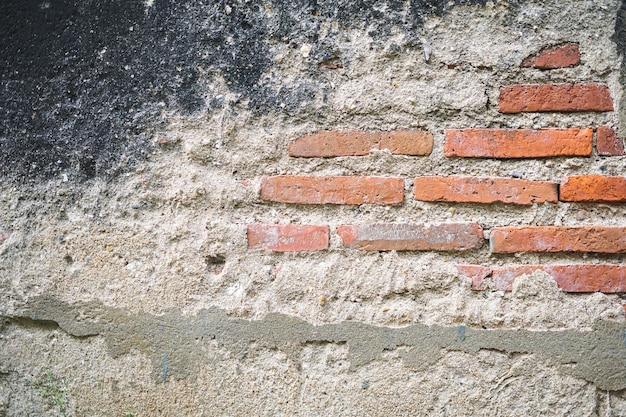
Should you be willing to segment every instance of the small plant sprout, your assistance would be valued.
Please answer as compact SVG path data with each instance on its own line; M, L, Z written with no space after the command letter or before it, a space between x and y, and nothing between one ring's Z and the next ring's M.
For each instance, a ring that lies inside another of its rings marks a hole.
M54 376L48 368L44 373L40 381L36 383L36 387L41 396L49 400L50 402L58 407L60 413L63 417L67 417L67 411L69 400L67 394L67 382Z

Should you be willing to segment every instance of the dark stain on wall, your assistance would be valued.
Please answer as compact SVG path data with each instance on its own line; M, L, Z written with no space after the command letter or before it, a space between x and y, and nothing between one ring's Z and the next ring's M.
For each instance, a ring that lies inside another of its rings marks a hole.
M64 173L75 179L110 177L133 168L153 151L150 139L154 129L165 123L167 111L187 114L219 108L225 104L210 88L210 81L222 76L229 88L256 113L293 108L316 94L316 86L307 80L296 86L282 86L279 80L261 79L272 63L270 45L281 43L297 49L305 41L313 44L312 56L321 60L331 57L335 51L333 34L322 41L317 38L320 25L327 18L337 19L341 28L367 28L374 39L384 39L394 27L400 27L414 40L424 16L441 15L456 5L484 5L486 0L414 0L407 3L400 0L312 0L207 2L163 0L146 1L42 0L0 1L0 175L20 182L59 178Z
M615 31L613 37L613 41L618 45L618 50L622 56L621 71L620 82L623 89L622 97L617 109L620 116L620 124L622 129L626 129L626 1L622 1L620 7L617 12L615 27ZM620 136L623 137L626 132L620 130Z

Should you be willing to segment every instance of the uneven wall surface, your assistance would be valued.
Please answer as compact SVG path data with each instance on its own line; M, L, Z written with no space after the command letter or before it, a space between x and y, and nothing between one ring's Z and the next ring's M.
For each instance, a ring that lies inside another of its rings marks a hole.
M238 416L242 415L295 416L471 416L626 416L626 159L623 138L626 134L626 4L616 0L584 1L372 1L166 1L25 0L0 3L0 360L0 416Z

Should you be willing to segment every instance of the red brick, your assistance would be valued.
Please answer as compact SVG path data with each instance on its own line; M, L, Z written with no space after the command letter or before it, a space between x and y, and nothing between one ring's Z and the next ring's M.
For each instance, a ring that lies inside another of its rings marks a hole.
M448 223L431 225L417 224L383 224L361 225L349 225L339 226L337 231L342 240L345 247L367 250L425 250L448 251L460 251L480 248L483 243L483 237L482 230L478 224L472 223Z
M582 175L568 177L564 179L560 186L560 200L568 202L603 202L607 203L616 202L626 202L626 177L616 176Z
M618 136L616 131L610 127L602 126L597 127L597 142L596 147L599 155L606 156L617 156L626 155L624 144L624 140Z
M549 47L543 49L536 54L528 57L522 62L522 67L529 67L541 69L550 69L570 67L575 66L580 64L580 56L579 45L572 43L568 43Z
M323 131L304 136L296 140L289 145L289 155L295 157L326 157L349 156L359 156L368 155L372 149L388 149L392 154L411 155L430 155L433 145L433 135L424 131L397 131L387 132Z
M444 147L445 156L450 157L514 158L531 158L561 156L590 156L592 152L593 130L589 128L585 129L572 128L574 129L542 129L538 130L520 129L479 129L445 130L446 140Z
M609 253L626 253L626 227L582 226L578 227L544 226L511 228L510 227L494 228L491 232L490 241L492 253L539 252L586 252Z
M557 184L543 181L530 181L506 178L449 177L419 177L414 180L414 195L417 200L437 202L489 203L503 203L525 205L530 205L534 203L551 202L555 203L558 201Z
M574 265L527 265L498 267L493 269L492 278L496 290L510 291L516 278L533 273L535 271L540 270L552 276L563 291L568 292L593 292L616 293L626 292L626 266L605 264L599 265L578 264Z
M404 195L404 181L400 178L371 177L311 176L295 176L285 175L281 176L263 178L261 185L261 199L269 201L300 204L383 204L396 205L402 203Z
M483 280L491 275L495 291L511 291L515 279L523 275L528 275L538 270L545 272L553 277L561 290L568 292L594 292L617 293L626 292L626 266L606 264L597 265L583 264L575 264L571 265L514 265L492 268L479 265L455 265L461 276L472 279L472 290L484 290Z
M492 268L478 265L455 265L460 275L466 278L471 279L471 290L483 290L484 286L483 282L485 278L486 278L492 274Z
M248 248L253 249L261 249L280 252L315 251L328 248L329 240L329 226L295 225L253 224L248 226L247 232Z
M608 86L599 84L592 83L588 84L524 84L508 86L500 89L499 109L501 113L541 112L602 111L613 111L613 105Z

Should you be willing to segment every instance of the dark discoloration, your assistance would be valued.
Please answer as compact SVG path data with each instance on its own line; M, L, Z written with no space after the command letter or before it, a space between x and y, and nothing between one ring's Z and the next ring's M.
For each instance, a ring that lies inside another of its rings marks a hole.
M616 15L615 30L612 40L617 44L619 53L622 55L620 82L623 87L622 97L620 102L617 106L617 110L619 114L621 130L620 135L624 137L624 130L626 130L626 1L622 1Z
M22 179L50 179L69 172L71 178L109 177L133 167L152 152L151 133L165 122L167 112L189 114L223 106L224 99L213 93L210 84L223 79L231 92L255 112L288 111L321 92L313 78L288 87L272 76L262 77L274 62L270 47L281 44L296 48L304 42L312 43L311 57L314 63L337 57L336 39L345 28L367 29L375 40L384 40L395 26L403 30L414 40L423 17L434 14L443 14L456 5L485 4L485 0L428 1L316 0L207 2L156 0L149 7L142 1L25 0L0 3L0 176ZM338 21L340 30L320 40L318 34L321 23L329 19Z
M243 352L251 344L283 350L297 363L302 347L310 343L348 343L350 365L353 370L374 360L380 360L384 351L402 347L401 355L406 365L415 369L424 369L437 362L445 351L460 351L474 354L483 348L509 353L528 353L559 367L564 372L589 381L606 390L620 390L626 388L626 348L623 324L612 322L598 322L593 331L560 330L546 331L473 329L462 326L451 327L416 325L399 328L380 327L356 322L348 322L315 326L298 318L279 314L269 314L263 320L251 321L227 317L225 312L216 308L200 311L196 317L185 316L174 310L164 315L131 314L93 302L79 305L68 305L53 298L42 297L31 302L23 313L11 319L26 322L58 323L59 327L71 335L85 337L98 335L105 338L110 353L114 358L138 350L152 359L154 379L162 381L169 377L182 378L190 376L202 361L207 360L202 345L210 340L234 352Z

